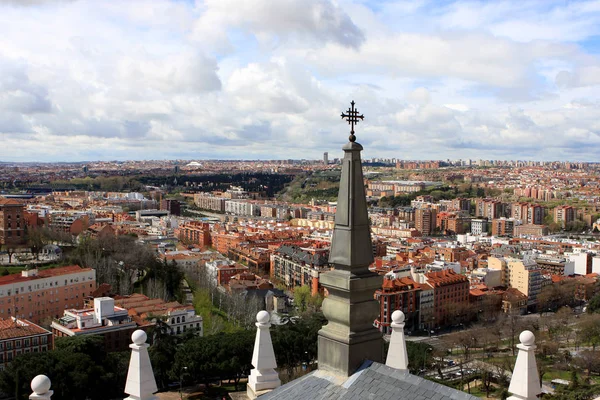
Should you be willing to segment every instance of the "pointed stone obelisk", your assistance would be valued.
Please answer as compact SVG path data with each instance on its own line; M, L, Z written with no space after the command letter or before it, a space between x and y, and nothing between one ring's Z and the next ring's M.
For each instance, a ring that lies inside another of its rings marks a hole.
M126 383L125 392L130 395L126 400L153 400L157 398L152 394L158 391L148 352L147 335L143 330L135 330L132 335L133 344L129 345L132 350Z
M31 382L31 388L33 392L29 397L30 400L50 400L53 394L53 390L50 390L51 385L51 381L47 376L43 375L36 375Z
M536 400L541 392L540 381L535 358L535 336L531 331L525 330L518 336L521 343L516 346L519 349L508 391L513 394L506 400Z
M402 370L408 370L408 358L404 332L405 322L405 316L403 312L399 310L397 310L392 313L392 322L391 324L392 332L386 360L386 365L390 367Z
M281 384L278 374L275 370L276 366L277 368L275 355L269 330L270 325L270 314L266 311L260 311L257 315L257 328L255 343L253 351L252 364L255 368L251 370L247 386L247 395L249 399L254 399L259 396L280 386Z
M372 247L360 153L364 147L355 142L354 125L364 118L354 107L354 101L347 114L341 114L352 126L350 141L342 147L344 154L333 236L331 246L329 262L335 269L320 275L320 282L327 290L329 294L323 302L323 312L329 323L319 331L318 346L318 357L319 369L330 371L343 376L349 376L355 372L365 360L383 362L383 343L381 333L372 325L378 314L378 303L374 298L374 291L381 287L383 278L367 269L373 261Z

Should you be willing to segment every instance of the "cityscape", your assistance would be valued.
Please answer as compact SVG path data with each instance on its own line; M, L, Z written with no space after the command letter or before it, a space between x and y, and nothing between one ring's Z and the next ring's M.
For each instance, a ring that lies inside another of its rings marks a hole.
M217 399L403 399L591 400L600 398L600 184L598 116L600 6L596 1L546 2L311 0L158 0L96 3L91 1L0 1L0 86L0 399Z

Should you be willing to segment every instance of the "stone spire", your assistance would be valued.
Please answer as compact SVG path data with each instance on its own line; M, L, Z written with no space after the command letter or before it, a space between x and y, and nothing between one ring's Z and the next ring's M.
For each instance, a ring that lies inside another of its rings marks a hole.
M51 385L51 381L47 376L43 375L36 375L31 382L31 388L33 392L29 397L29 399L34 400L50 400L53 394L53 390L50 390Z
M125 393L131 395L124 400L153 400L157 398L152 394L158 391L148 352L147 335L143 330L135 330L131 336L133 343L129 346L132 350L127 378L126 382Z
M275 369L277 366L270 334L269 329L270 325L270 314L266 311L260 311L257 315L257 330L252 360L252 364L255 368L251 370L247 386L247 395L249 399L253 399L267 392L280 386L281 382Z
M321 275L320 282L327 289L329 294L323 303L323 313L329 322L319 331L318 352L319 369L327 370L348 377L357 370L364 360L383 361L383 342L380 332L372 326L378 312L378 304L374 297L375 290L381 287L382 277L369 271L368 267L373 262L372 247L360 153L364 147L355 142L354 125L364 118L354 108L352 101L352 109L348 109L348 114L341 114L352 126L350 141L342 147L344 154L335 221L329 260L334 269Z
M519 350L508 390L512 395L507 400L537 400L538 396L541 392L540 381L535 358L535 335L530 331L526 330L520 334L519 339L521 343L516 346Z
M397 310L392 313L392 321L391 325L392 331L389 347L386 360L386 365L390 367L402 370L408 370L408 358L404 333L405 322L405 316L403 312L399 310Z

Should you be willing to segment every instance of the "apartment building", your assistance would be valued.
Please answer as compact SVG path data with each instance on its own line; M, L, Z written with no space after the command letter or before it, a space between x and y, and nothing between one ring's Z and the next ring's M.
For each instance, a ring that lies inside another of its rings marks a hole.
M560 224L562 228L565 228L567 224L575 220L576 209L571 206L565 205L556 207L553 211L553 216L556 223Z
M271 278L281 281L290 289L300 286L309 285L313 294L316 294L319 290L319 277L321 273L329 270L328 263L328 249L312 249L312 251L291 245L283 245L270 256L270 274Z
M382 288L375 291L375 299L379 301L379 315L374 323L377 328L385 334L391 334L391 315L396 310L400 310L404 312L405 316L405 329L409 331L419 328L419 315L420 285L409 277L400 277L402 278L390 279L384 278Z
M504 208L502 204L499 200L491 199L484 199L480 198L475 200L476 210L476 217L484 217L489 219L498 218L502 216Z
M11 317L7 319L0 319L0 371L4 369L13 359L21 354L44 352L52 349L52 333L28 320Z
M89 216L84 213L66 214L68 213L50 213L48 226L51 230L68 233L72 235L78 235L85 230L90 225Z
M207 210L210 210L220 212L225 212L225 204L227 199L204 193L194 194L194 202L197 207Z
M177 216L181 215L181 204L178 200L172 199L163 199L160 203L159 209L168 211L170 215L177 215Z
M14 199L0 198L0 245L20 245L25 243L25 230L24 205Z
M499 218L491 220L491 234L494 236L510 236L514 235L514 229L517 224L517 220L510 218L506 218Z
M524 260L507 257L488 257L488 269L498 269L502 271L502 277L503 285L507 287L516 289L523 294L528 297L527 305L530 310L534 310L537 305L537 297L541 291L542 277L542 271L539 265L534 260Z
M430 235L434 232L436 225L436 219L437 213L434 209L428 208L420 208L415 210L415 228L424 236Z
M515 288L528 297L527 307L534 310L537 305L537 297L541 291L542 275L541 270L535 262L530 260L507 259L509 287Z
M0 277L0 318L7 318L12 317L25 318L36 323L41 323L49 319L59 317L65 309L83 306L84 297L89 296L96 288L96 271L90 268L82 268L75 265L39 271L35 269L26 270L19 274L13 274Z
M486 218L479 218L475 219L471 219L471 233L474 235L480 235L488 232L488 219Z
M450 268L436 272L430 272L425 274L425 282L433 288L434 294L434 305L433 309L435 325L439 327L447 324L460 322L462 318L466 316L466 309L469 304L469 281L466 276L458 274Z
M182 242L187 243L198 245L202 247L209 246L211 243L210 228L210 224L198 221L188 221L183 225L175 229L174 233Z
M260 206L254 203L248 201L240 200L227 200L225 204L225 212L228 214L246 216L260 216Z

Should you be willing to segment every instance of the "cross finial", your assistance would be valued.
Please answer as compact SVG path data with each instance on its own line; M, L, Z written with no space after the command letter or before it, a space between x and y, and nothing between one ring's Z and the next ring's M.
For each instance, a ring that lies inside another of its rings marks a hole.
M360 118L360 120L364 120L364 115L359 115L359 114L358 110L354 108L355 102L351 100L351 106L352 107L347 110L348 114L342 113L341 115L342 119L346 119L348 121L351 126L351 134L349 138L350 142L355 142L356 138L354 134L354 125L358 123Z

